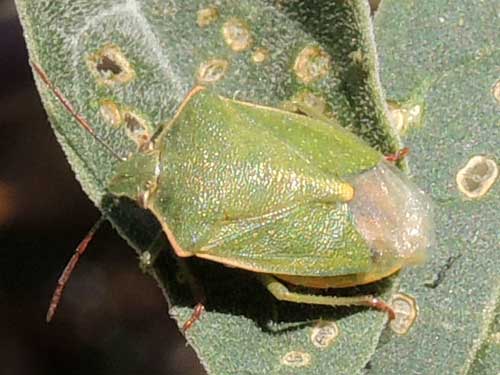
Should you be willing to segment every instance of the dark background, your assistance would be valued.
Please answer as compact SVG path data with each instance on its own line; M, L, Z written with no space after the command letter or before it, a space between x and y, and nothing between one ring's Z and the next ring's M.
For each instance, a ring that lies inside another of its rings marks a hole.
M45 323L45 313L58 276L77 245L100 214L80 188L52 132L34 85L21 29L12 0L0 0L0 373L7 375L64 374L203 374L198 361L169 317L166 304L153 279L139 272L137 256L107 223L99 231L73 275L54 321L50 324Z

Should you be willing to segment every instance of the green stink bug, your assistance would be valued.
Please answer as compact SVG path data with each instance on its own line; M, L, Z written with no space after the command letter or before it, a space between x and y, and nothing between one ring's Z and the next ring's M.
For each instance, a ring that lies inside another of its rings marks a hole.
M392 319L395 312L381 300L370 296L335 297L291 292L282 282L313 288L342 288L370 283L391 275L402 267L422 259L432 237L432 224L429 201L404 175L385 161L384 156L354 135L333 122L221 97L202 87L196 87L188 95L169 124L162 129L149 145L119 164L107 190L112 196L129 198L151 211L160 223L176 254L181 257L194 256L250 271L256 274L276 298L293 302L328 305L366 305L386 311ZM51 83L41 68L34 64L37 73L81 125L95 137L93 130ZM52 316L69 273L64 271L47 318ZM197 307L195 315L199 315L203 308ZM67 269L73 268L77 255ZM85 247L91 234L83 242Z

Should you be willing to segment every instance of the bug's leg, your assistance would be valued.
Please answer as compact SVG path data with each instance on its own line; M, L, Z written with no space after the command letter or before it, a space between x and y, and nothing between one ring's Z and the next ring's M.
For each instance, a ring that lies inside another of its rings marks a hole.
M298 293L289 291L286 286L271 275L261 274L260 273L259 278L273 296L279 300L297 303L315 304L319 305L336 306L347 306L352 305L367 306L386 312L390 320L395 319L395 313L391 306L379 299L370 295L356 296L349 297L314 295Z
M206 296L204 290L202 286L197 280L193 273L192 273L186 260L182 258L178 258L178 262L180 270L185 277L188 284L191 290L192 295L197 303L189 319L184 322L182 329L184 332L191 328L196 321L200 320L202 315L205 310Z
M293 102L286 102L282 104L283 109L293 113L302 114L308 117L319 120L327 122L336 122L333 118L327 116L318 110L318 109L301 102L291 101Z
M201 316L205 309L204 305L201 303L197 303L197 304L193 310L192 314L189 319L185 321L182 328L183 332L185 332L192 327L193 324L200 319Z
M401 149L392 154L385 155L385 159L389 162L393 162L394 163L398 162L402 160L409 154L410 150L408 147L405 147Z
M139 267L143 273L147 273L151 270L155 263L162 250L167 246L166 243L163 232L159 231L150 246L145 251L140 254L139 259Z
M185 277L195 301L198 302L194 308L191 316L183 325L182 330L185 331L191 328L195 322L199 320L205 309L204 305L206 300L205 294L203 288L191 271L186 261L182 258L177 258L177 262L179 267L180 273ZM162 250L166 247L166 240L162 231L160 231L146 251L143 252L139 257L139 265L142 271L146 273L150 272Z

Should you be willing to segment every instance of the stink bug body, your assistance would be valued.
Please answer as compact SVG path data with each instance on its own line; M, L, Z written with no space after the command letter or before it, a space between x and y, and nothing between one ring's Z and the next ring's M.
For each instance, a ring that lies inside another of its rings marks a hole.
M334 123L289 112L224 98L198 86L186 98L170 123L164 127L148 148L134 154L119 165L107 189L112 196L131 198L153 213L161 224L176 254L181 257L194 256L250 271L256 274L278 299L305 303L331 305L367 305L387 311L393 317L392 309L379 300L370 296L335 297L292 293L280 281L313 288L338 288L365 284L381 279L422 258L432 236L429 201L403 174L386 162L383 156L354 135ZM34 68L64 104L66 99L52 85L40 68ZM74 117L81 123L82 117L73 113Z

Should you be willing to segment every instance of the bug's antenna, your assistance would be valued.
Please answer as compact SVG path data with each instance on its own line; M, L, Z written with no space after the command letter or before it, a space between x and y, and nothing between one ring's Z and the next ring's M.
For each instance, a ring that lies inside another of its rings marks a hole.
M123 161L126 160L113 150L110 146L97 136L94 130L87 121L81 114L77 113L69 101L65 97L57 87L52 83L43 69L35 62L31 61L31 63L35 71L40 78L53 93L61 103L67 110L71 115L91 136L108 150L112 154L118 159Z
M103 222L105 221L106 217L103 215L92 227L76 248L74 253L68 262L66 266L60 276L58 280L57 285L52 297L46 317L46 321L49 322L51 321L55 313L61 299L63 291L73 271L81 256L87 249L88 245Z

